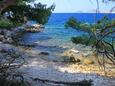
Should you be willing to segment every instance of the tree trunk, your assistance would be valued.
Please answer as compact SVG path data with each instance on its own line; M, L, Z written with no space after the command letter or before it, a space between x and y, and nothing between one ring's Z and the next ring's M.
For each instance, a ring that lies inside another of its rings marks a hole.
M4 0L0 2L0 14L1 14L3 10L12 5L15 5L16 1L17 0Z

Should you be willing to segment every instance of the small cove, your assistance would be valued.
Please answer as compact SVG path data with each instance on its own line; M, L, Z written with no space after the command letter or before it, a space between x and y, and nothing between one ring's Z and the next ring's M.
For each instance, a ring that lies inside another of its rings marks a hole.
M105 15L107 14L99 14L99 15L87 13L86 14L76 13L55 13L53 14L52 14L50 18L48 23L46 24L44 29L42 30L44 31L33 33L25 33L22 39L24 40L22 40L24 44L30 44L28 45L35 44L35 48L34 46L33 49L38 50L39 50L51 53L51 58L53 55L53 58L57 57L66 50L71 49L82 50L86 49L84 50L90 50L90 47L83 46L81 45L77 45L73 43L72 44L71 37L72 37L80 36L88 34L82 31L77 31L74 29L70 28L66 29L64 26L65 22L71 17L73 16L74 17L79 20L84 22L87 21L89 23L94 23L94 16L96 16L98 20L99 19ZM31 24L35 24L37 22L31 22ZM113 15L111 15L110 18L115 16Z
M69 28L70 29L65 29L63 25L65 20L62 23L59 17L56 19L51 21L50 19L49 22L49 23L45 25L45 27L43 31L38 33L26 33L23 37L23 42L26 44L35 44L35 46L29 51L35 51L35 58L27 58L27 60L29 64L23 66L21 70L27 74L26 78L29 77L45 79L57 81L76 81L74 82L80 81L85 79L88 80L93 80L93 85L96 86L109 86L113 84L114 84L114 79L107 78L99 75L97 74L104 74L102 70L99 69L99 66L91 65L87 66L74 64L67 64L60 61L64 61L60 58L62 53L67 50L71 49L75 49L81 51L86 51L91 49L91 47L87 47L79 44L80 45L77 45L71 42L71 37L87 34L81 31L77 31L73 29ZM48 55L39 55L39 52L47 52L50 54ZM37 86L41 83L32 83L36 86ZM47 83L42 83L43 86L48 86ZM51 86L56 86L54 85L48 85ZM65 85L59 85L62 86L67 86ZM59 14L60 18L61 17L60 15L62 14ZM30 55L32 54L30 53L29 53Z

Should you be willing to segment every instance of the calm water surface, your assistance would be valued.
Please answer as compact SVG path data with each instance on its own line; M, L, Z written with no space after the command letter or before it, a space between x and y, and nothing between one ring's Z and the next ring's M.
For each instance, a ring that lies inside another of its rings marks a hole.
M45 25L45 29L42 32L38 33L26 33L23 38L24 42L24 43L29 44L37 43L36 49L39 49L52 52L59 52L63 51L63 48L76 48L80 47L81 49L81 47L76 45L71 42L71 37L76 36L80 36L85 34L87 34L81 31L77 31L73 29L69 28L70 29L65 29L64 25L67 20L71 17L74 17L79 20L83 22L92 23L96 23L94 22L100 19L105 15L106 15L108 14L94 14L88 13L90 14L84 13L86 14L78 13L55 13L54 15L53 13L49 20L49 22ZM111 19L115 19L115 14L110 14L108 15L109 17ZM34 21L33 23L35 23Z

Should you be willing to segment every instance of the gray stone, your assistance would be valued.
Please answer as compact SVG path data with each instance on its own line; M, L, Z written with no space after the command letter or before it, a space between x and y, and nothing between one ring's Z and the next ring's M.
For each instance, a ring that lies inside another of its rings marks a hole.
M12 32L8 30L7 30L4 32L5 34L6 39L7 37L11 37Z
M49 55L49 53L47 52L40 52L39 55Z
M13 43L13 42L12 38L8 37L6 40L7 43Z
M4 38L4 35L0 35L0 40L1 42Z

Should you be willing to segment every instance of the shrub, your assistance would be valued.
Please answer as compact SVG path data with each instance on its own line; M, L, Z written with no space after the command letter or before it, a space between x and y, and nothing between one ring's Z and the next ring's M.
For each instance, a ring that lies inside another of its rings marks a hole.
M66 28L70 27L75 28L79 28L79 26L80 22L78 21L73 17L72 17L66 22L65 27Z
M96 42L96 40L92 38L90 38L87 36L80 36L76 37L72 37L71 40L73 43L78 44L91 45L95 44Z
M10 20L6 19L1 19L0 22L0 28L10 29L15 26L13 24Z

